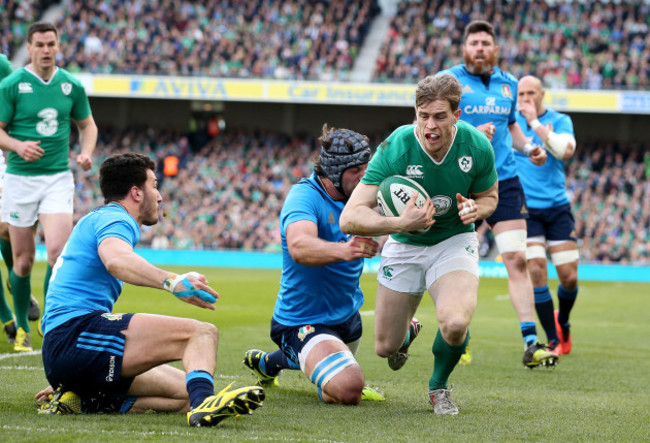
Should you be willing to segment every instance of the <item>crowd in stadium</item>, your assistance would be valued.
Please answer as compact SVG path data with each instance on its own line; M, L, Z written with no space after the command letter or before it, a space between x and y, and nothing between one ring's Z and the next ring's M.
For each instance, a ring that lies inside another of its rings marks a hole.
M421 2L404 1L400 2L381 50L374 76L375 80L389 82L403 81L414 82L428 74L463 62L461 45L463 30L467 23L476 19L487 20L494 25L501 51L501 67L519 78L527 74L532 74L543 80L547 86L555 88L579 88L596 89L641 88L650 86L650 37L649 30L650 4L646 2L605 2L500 0L484 3L461 2L456 0L426 0Z
M123 73L220 76L224 77L294 79L346 80L359 49L367 33L371 20L379 11L376 0L316 2L289 0L274 2L241 0L196 2L163 0L155 3L144 2L108 1L91 2L72 0L57 24L62 33L63 63L69 70L97 73Z
M73 72L202 75L227 77L314 80L348 80L352 67L373 20L380 12L377 0L316 2L293 0L274 2L235 0L225 2L213 0L201 3L164 0L154 3L65 0L63 15L56 24L61 31L63 65ZM598 89L643 88L650 86L650 37L649 28L650 6L648 2L593 2L497 0L483 4L450 0L427 0L422 2L404 1L399 3L380 51L373 79L382 82L415 82L426 75L462 62L460 43L463 28L472 19L483 18L494 24L501 49L501 65L517 77L533 73L549 87ZM5 10L13 12L2 15L3 29L12 30L2 35L2 52L11 55L24 40L25 27L51 2L13 1L6 2Z
M157 161L166 217L156 226L143 228L141 247L166 248L208 249L217 248L276 251L280 249L279 211L291 184L310 174L313 166L311 161L317 153L315 138L308 136L290 137L282 134L229 132L217 136L196 152L191 151L187 138L173 132L129 129L125 131L103 130L96 151L102 155L95 159L96 166L109 154L131 150L146 153ZM581 256L584 261L607 263L614 262L644 264L650 263L650 147L645 144L619 144L596 141L580 143L575 157L568 162L567 186L574 211ZM101 203L95 172L77 173L75 220ZM178 157L178 174L166 177L163 168L164 159L170 155ZM381 136L376 136L371 138L375 147Z

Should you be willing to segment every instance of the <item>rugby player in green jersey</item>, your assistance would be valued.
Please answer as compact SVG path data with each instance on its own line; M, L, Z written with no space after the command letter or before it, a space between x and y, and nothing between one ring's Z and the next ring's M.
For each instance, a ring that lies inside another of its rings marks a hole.
M378 286L375 311L375 351L381 357L405 361L411 340L409 326L426 289L434 301L439 327L432 349L434 356L433 373L429 381L428 397L436 414L457 414L458 410L450 395L449 377L464 351L469 338L468 327L477 304L479 244L473 223L491 215L498 202L498 189L493 150L486 136L471 125L458 120L461 113L458 107L462 93L461 85L451 74L434 77L430 76L419 82L415 95L416 124L399 127L380 145L360 183L351 196L340 218L341 230L346 233L367 236L391 235L383 249L378 275ZM406 176L421 185L430 197L421 208L415 207L415 192L400 217L385 217L376 212L378 186L386 178L394 175Z
M2 220L8 222L14 261L9 277L15 301L17 332L14 349L18 351L32 351L31 336L27 315L31 290L30 276L35 256L35 222L40 222L44 233L48 264L44 285L45 297L52 268L72 230L74 183L68 160L69 150L70 122L74 122L79 129L81 151L76 157L76 163L85 171L92 167L91 156L96 144L97 130L85 91L80 81L63 69L56 66L56 57L59 51L58 31L51 23L37 22L28 27L27 48L31 61L25 68L18 69L0 83L0 148L8 152L1 216Z

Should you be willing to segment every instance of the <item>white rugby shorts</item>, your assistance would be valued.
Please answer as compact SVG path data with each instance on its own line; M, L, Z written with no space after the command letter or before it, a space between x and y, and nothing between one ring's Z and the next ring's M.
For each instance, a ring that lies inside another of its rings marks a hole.
M17 227L31 227L38 219L38 214L73 213L74 185L73 173L69 170L52 175L25 176L6 173L2 197L0 217L2 221Z
M383 249L377 278L380 284L392 290L419 296L423 294L436 280L451 272L460 270L469 272L478 277L479 244L476 232L458 234L432 246L416 246L398 242L389 237Z

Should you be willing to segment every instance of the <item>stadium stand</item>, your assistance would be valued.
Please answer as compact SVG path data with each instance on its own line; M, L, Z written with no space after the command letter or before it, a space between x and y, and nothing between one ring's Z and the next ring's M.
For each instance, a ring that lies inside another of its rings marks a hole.
M285 0L275 2L242 0L196 2L163 0L153 3L146 2L108 1L91 2L72 0L57 24L64 40L63 62L70 70L97 73L125 73L187 75L203 75L248 78L346 80L373 18L379 11L377 0L365 0L354 2L335 0L324 2Z

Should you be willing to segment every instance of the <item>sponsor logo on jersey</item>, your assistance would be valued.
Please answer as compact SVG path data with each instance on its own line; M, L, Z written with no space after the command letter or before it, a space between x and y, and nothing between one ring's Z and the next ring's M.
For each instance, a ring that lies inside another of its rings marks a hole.
M463 156L458 159L458 163L460 168L463 172L467 173L472 169L473 165L473 158L470 156Z
M19 212L10 212L10 218L15 219L20 219L20 217L18 213Z
M495 97L485 97L485 104L481 105L466 105L463 109L463 113L468 114L490 114L505 115L509 115L511 111L511 106L497 106Z
M502 95L507 98L512 98L512 92L508 84L502 84L501 87Z
M336 224L336 221L334 216L332 212L330 212L328 218L328 224Z
M315 328L311 325L307 325L300 328L298 333L298 337L300 341L304 341L307 336L315 332Z
M406 175L411 178L423 178L422 165L408 165L406 169Z
M61 84L61 87L62 91L66 96L70 94L72 90L72 84L67 82L65 82Z
M26 82L22 82L18 84L18 89L19 93L33 93L33 89L31 83Z
M391 267L383 267L382 270L382 274L384 279L391 280L393 276L392 274L393 270L393 268Z
M435 212L434 217L438 217L443 215L447 213L451 208L452 202L451 198L445 195L437 195L433 197L432 196L431 200L435 208Z
M471 245L467 245L464 249L470 255L474 256L476 255L476 251L475 250Z
M469 85L465 85L462 89L462 93L472 93L474 92L470 86Z
M123 314L104 313L102 316L103 317L108 320L111 321L118 321L122 319Z

